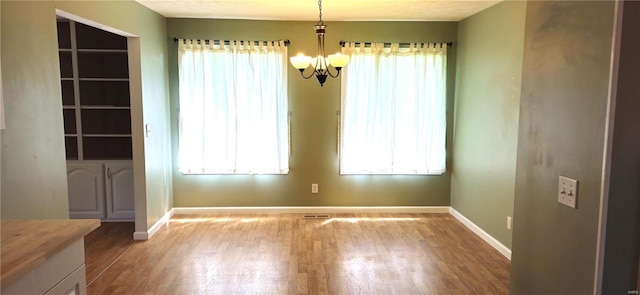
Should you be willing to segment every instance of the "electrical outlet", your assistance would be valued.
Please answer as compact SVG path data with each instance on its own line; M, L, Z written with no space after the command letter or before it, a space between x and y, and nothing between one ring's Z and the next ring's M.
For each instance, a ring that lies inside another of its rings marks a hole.
M506 223L507 229L512 229L512 218L511 216L507 216L507 225Z
M558 198L558 202L565 205L575 209L577 201L578 193L578 181L564 176L559 176Z
M319 193L318 192L318 184L314 184L316 183L312 184L311 188L311 192L315 194Z

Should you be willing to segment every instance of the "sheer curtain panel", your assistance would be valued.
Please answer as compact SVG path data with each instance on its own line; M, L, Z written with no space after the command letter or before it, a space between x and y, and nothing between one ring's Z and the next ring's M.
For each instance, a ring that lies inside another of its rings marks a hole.
M179 170L186 174L288 174L289 141L288 131L287 73L286 69L287 49L283 41L238 41L188 40L179 39L178 44L179 88L180 113L179 118Z
M350 56L349 66L345 68L342 78L342 126L340 152L340 174L441 174L445 172L446 152L445 144L446 130L446 89L447 43L431 43L427 44L413 43L401 46L397 43L359 43L347 42L342 49L343 53Z

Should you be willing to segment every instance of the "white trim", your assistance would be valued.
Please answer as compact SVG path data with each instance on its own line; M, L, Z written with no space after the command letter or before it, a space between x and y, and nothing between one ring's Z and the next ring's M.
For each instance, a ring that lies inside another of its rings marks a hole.
M133 240L147 240L149 239L149 235L148 232L134 232L133 235Z
M148 240L164 225L165 225L174 214L174 209L171 209L148 230L149 231L143 232L134 232L133 237L134 240Z
M173 214L181 214L185 215L194 214L210 214L223 213L246 214L266 214L298 213L302 214L307 213L334 213L383 213L449 213L449 206L381 206L371 207L367 206L363 207L341 206L293 206L291 207L181 207L173 208Z
M601 182L599 205L598 224L596 246L596 253L593 294L598 295L602 294L602 283L604 272L604 264L605 242L607 230L607 218L610 182L610 175L612 156L613 139L617 92L618 77L620 58L621 37L623 26L623 13L624 7L623 3L619 1L615 1L614 24L611 43L612 48L610 58L609 79L607 103L607 111L605 121L605 128Z
M113 28L91 20L70 13L62 10L56 9L56 15L65 18L78 22L106 31L123 36L128 37L137 37L137 36L118 29Z
M451 207L449 212L451 215L462 223L482 239L499 252L508 259L511 260L511 250L482 229L464 216L453 208Z

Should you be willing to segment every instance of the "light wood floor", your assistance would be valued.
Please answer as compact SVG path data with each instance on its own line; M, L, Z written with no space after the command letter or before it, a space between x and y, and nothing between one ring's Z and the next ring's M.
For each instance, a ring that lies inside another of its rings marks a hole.
M90 284L98 277L134 244L132 237L135 227L133 222L103 222L99 228L95 230L85 237L85 252L86 278L87 284Z
M329 219L302 219L302 214L283 214L279 215L177 215L147 242L133 242L117 260L88 286L88 294L365 294L508 294L509 274L509 261L448 214L338 214ZM101 248L90 243L103 243L99 238L88 244L88 251Z

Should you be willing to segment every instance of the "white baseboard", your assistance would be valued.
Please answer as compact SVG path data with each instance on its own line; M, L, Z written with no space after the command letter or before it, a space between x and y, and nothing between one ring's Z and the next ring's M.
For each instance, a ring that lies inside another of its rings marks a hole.
M482 239L504 256L511 261L511 250L505 246L493 237L471 221L464 216L453 208L450 208L450 214L462 223Z
M149 239L149 235L148 232L134 232L133 235L133 240L147 240Z
M340 213L429 213L449 213L449 206L378 206L374 207L330 206L295 206L293 207L181 207L173 208L173 214L179 215L202 214L218 214L222 213L245 214L277 214L290 213L295 214L314 213L312 214L325 213L331 214Z
M161 227L167 223L170 218L174 215L174 209L171 209L160 219L150 228L145 232L134 232L133 237L134 240L149 240Z

